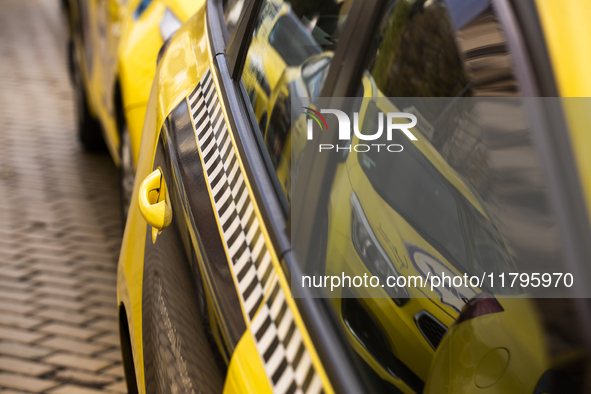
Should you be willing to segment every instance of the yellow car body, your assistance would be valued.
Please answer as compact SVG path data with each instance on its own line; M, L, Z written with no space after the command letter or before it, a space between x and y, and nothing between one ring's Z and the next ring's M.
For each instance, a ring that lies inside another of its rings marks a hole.
M118 301L123 332L128 332L133 358L133 372L126 373L129 382L133 373L139 393L146 393L146 375L144 363L144 339L142 315L145 308L142 304L142 294L144 279L145 248L152 238L157 246L163 235L148 238L146 234L152 234L151 226L145 221L150 216L143 216L138 204L141 182L152 173L156 147L163 126L172 110L179 104L185 102L208 71L214 69L212 51L206 29L205 2L201 1L195 15L185 23L172 40L158 67L147 110L134 192L125 230L118 268ZM223 392L228 394L257 393L273 393L272 371L266 370L262 355L254 340L257 328L261 326L260 316L265 310L259 311L257 315L249 317L245 304L241 304L247 328L234 348L231 359L227 358L228 370L223 385ZM277 287L276 293L285 303L287 313L294 323L296 336L304 353L302 363L307 369L294 369L292 377L300 387L311 372L309 385L311 392L333 393L291 294L288 282L281 268L281 264L272 247L262 220L260 221L264 242L269 248L271 276L267 282L267 289ZM218 301L207 292L206 299L211 328L216 345L222 350L225 340L220 333L224 331L220 326ZM186 212L173 211L174 220L191 222ZM214 76L214 89L219 92L219 80ZM227 109L222 103L223 118L227 123ZM190 232L190 242L195 242L196 233ZM239 171L243 173L247 183L248 179L241 164ZM260 215L253 197L254 208L259 219ZM297 348L284 350L295 355ZM264 300L265 304L269 300L270 295L267 291ZM213 359L205 362L215 364ZM192 52L196 56L185 56ZM238 150L232 145L239 158ZM285 384L283 377L279 384ZM163 229L162 234L171 230ZM233 269L231 265L225 269Z

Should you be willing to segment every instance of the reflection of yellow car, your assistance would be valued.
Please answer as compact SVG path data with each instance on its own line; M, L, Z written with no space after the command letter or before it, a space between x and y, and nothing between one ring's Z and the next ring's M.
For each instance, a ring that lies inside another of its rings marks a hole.
M260 15L260 20L255 28L252 43L246 61L243 78L244 85L252 105L261 130L264 130L268 119L269 101L287 67L297 67L310 57L322 51L307 31L302 28L297 18L293 13L288 3L270 1L265 3ZM298 45L289 45L292 39Z
M506 246L479 197L431 146L422 133L416 133L421 139L407 154L392 162L377 161L389 156L351 153L341 170L348 174L334 177L340 181L333 187L332 212L336 212L326 232L329 243L327 253L329 257L324 275L391 275L413 276L419 274L425 279L427 272L446 272L449 276L467 272L480 275L487 269L497 273L515 269ZM393 300L374 298L381 295L363 289L347 292L342 299L334 301L335 308L341 311L342 321L355 348L380 375L404 390L421 391L428 374L430 361L448 327L454 322L466 301L479 293L480 289L465 289L454 292L444 289L418 296L413 288L392 295ZM320 55L311 58L297 69L287 68L272 96L271 117L264 134L265 143L284 191L289 196L291 181L291 165L298 167L299 153L305 140L305 115L296 116L294 127L290 127L294 113L291 106L306 97L312 107L319 93L314 88L315 83L324 78L332 56ZM388 100L380 98L365 100L360 111L360 123L372 133L376 125L364 117L376 117L378 107L383 112L398 112ZM404 189L412 198L407 201L392 201L391 192L379 188L380 181ZM424 215L440 215L442 222L439 229L427 229L420 220L419 211ZM383 96L369 75L365 75L363 82L366 97ZM375 167L390 171L390 176L380 177ZM417 193L433 194L434 198L418 198ZM460 249L470 250L470 258L460 255ZM412 180L417 185L414 190L404 184ZM469 259L473 267L464 267L459 264L460 260L466 265ZM366 214L361 199L372 211ZM411 169L431 167L422 173ZM495 288L488 291L503 293L505 289ZM363 142L354 138L352 145ZM401 170L409 172L407 180ZM372 264L368 259L382 260ZM453 239L451 234L464 234ZM397 206L398 213L389 204ZM290 129L291 133L280 132ZM404 142L396 138L394 142Z
M126 213L131 195L145 112L156 65L157 55L165 39L171 36L196 9L196 2L188 0L100 0L72 0L67 3L70 24L69 55L70 69L75 89L79 139L86 149L93 150L99 149L106 144L116 164L121 168L122 196L122 211Z
M453 275L469 272L480 275L484 269L492 269L495 273L514 268L508 251L498 231L490 221L483 205L475 192L443 160L420 133L419 151L407 152L406 160L389 163L372 161L388 156L350 154L342 171L348 171L346 176L336 175L336 179L350 179L351 187L347 181L336 183L333 189L332 211L337 213L327 230L329 259L324 274L360 276L366 273L384 277L388 275L421 275L424 279L429 271ZM403 389L419 391L428 375L430 361L447 328L453 323L466 300L475 296L480 290L465 289L455 293L444 289L417 297L416 289L409 289L410 293L392 295L394 301L374 298L377 294L362 290L343 294L344 298L335 301L335 308L341 311L343 322L356 349L381 376ZM283 134L277 131L288 129L294 114L289 106L306 96L311 102L315 102L314 82L323 78L331 57L320 54L295 70L287 69L274 95L271 119L265 132L265 143L285 192L289 195L291 174L290 165L297 165L301 149L290 145L305 142L305 115L298 116L291 133ZM370 178L381 179L374 168L364 171L364 167L388 167L391 174L386 183L402 187L411 195L430 192L438 197L421 202L414 197L408 201L395 201L402 213L396 212L382 196L388 194L371 182ZM363 123L365 116L375 117L379 105L382 112L396 112L395 108L385 99L366 99L360 112L360 123L372 131L375 124ZM426 215L446 212L447 218L440 229L428 231L415 221L420 210ZM404 185L404 175L395 168L407 170L431 166L424 174L413 172L409 175L422 189L412 190ZM383 96L377 91L370 75L363 78L366 97ZM467 257L457 254L468 243L472 244L470 261L475 265L468 269L459 265L459 259L466 263ZM369 222L360 199L370 208L375 227ZM446 234L464 234L464 238L452 239ZM366 261L373 258L383 261L371 263ZM453 222L453 215L464 220ZM352 145L363 142L354 138ZM342 229L352 229L349 235ZM360 255L361 260L351 256Z
M299 108L292 108L293 102L302 98L306 98L313 101L320 93L320 89L326 77L330 64L330 60L333 55L331 51L311 56L298 67L286 67L270 97L268 107L259 124L270 159L276 170L276 175L289 202L290 198L292 167L292 157L297 169L300 154L306 142L305 137L306 120L302 113L292 129L291 121L294 114ZM268 123L265 115L268 111L269 115ZM292 130L294 134L292 140Z
M380 140L371 142L405 144L404 153L358 153L353 149L338 171L330 202L326 275L338 275L342 272L351 276L376 275L386 280L387 276L420 276L426 280L428 273L440 275L443 271L448 275L481 275L485 269L493 272L514 271L514 267L505 244L478 197L419 132L415 131L418 141L408 145L403 134L394 135L392 141ZM456 319L465 302L479 293L480 289L464 288L458 289L440 288L433 291L410 286L372 292L365 288L353 289L341 299L335 300L355 347L383 378L406 390L420 391L428 375L430 362L444 334ZM387 99L366 100L360 112L360 123L374 132L375 126L368 117L376 117L377 108L384 113L397 111ZM363 142L355 137L351 142L352 147ZM377 299L383 291L392 298ZM365 316L363 327L358 326L360 315ZM376 333L364 336L362 332L372 330ZM370 330L368 321L373 322ZM431 220L437 215L438 221Z

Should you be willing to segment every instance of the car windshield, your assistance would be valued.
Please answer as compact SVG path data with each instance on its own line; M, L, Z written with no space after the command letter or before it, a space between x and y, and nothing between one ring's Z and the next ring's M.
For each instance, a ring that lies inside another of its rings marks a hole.
M309 97L312 100L319 97L321 88L324 84L329 68L331 57L325 57L318 60L309 62L302 67L302 78L307 88Z
M468 203L461 209L461 215L465 224L464 227L469 238L470 268L473 274L480 275L487 273L499 274L503 272L510 272L515 270L508 251L503 242L499 232L491 222L484 216L472 205ZM511 288L496 287L488 288L495 294L500 294L513 293Z
M301 64L307 59L312 56L322 52L321 48L317 45L310 35L303 27L301 23L292 16L291 12L280 17L275 24L268 38L270 44L279 54L288 66L297 66Z
M465 244L457 199L451 185L423 155L419 150L406 143L405 154L380 154L376 152L359 153L359 162L370 182L379 195L420 234L449 259L465 268L467 259L467 252Z
M477 274L485 272L484 268L499 267L506 268L510 261L507 253L494 227L454 185L412 144L405 144L404 154L384 154L374 150L358 154L360 164L373 187L383 200L459 270ZM393 135L393 142L403 143L404 135Z

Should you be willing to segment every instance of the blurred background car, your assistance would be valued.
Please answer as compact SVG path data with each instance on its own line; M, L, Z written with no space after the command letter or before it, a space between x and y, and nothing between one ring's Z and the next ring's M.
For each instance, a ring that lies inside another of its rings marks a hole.
M83 147L88 150L101 150L106 146L121 172L121 210L125 219L130 202L147 102L155 72L158 54L163 45L175 32L197 9L197 2L188 0L102 0L98 1L78 0L63 0L69 24L68 61L75 94L78 134Z

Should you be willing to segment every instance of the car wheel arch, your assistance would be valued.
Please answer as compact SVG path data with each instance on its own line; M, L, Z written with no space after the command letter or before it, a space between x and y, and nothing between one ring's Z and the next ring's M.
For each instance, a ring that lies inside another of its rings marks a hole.
M133 354L133 350L131 342L131 338L127 314L124 303L122 301L119 307L119 328L121 347L123 368L125 373L127 389L129 394L136 394L139 392L138 387Z

